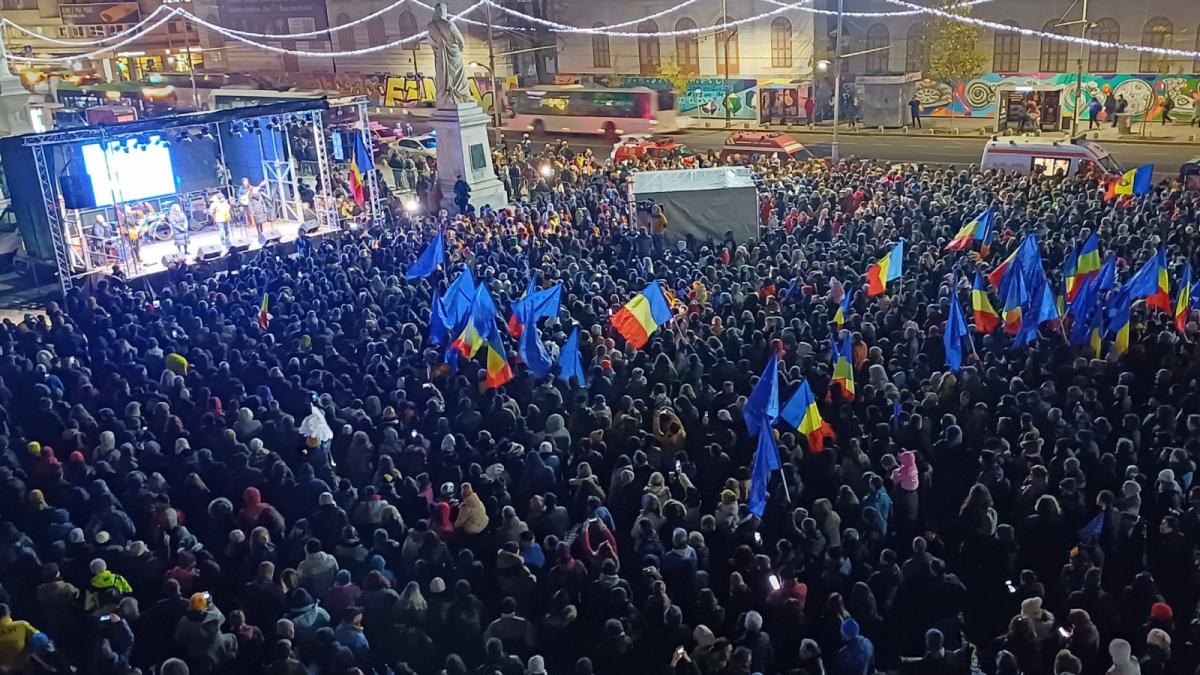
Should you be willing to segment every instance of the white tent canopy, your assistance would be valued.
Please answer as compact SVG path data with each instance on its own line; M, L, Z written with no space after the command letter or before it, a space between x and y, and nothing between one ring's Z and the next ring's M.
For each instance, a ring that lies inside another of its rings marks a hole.
M735 242L740 243L758 237L758 194L750 171L743 167L718 167L712 168L639 172L633 175L633 190L636 200L649 200L662 207L668 221L668 234L675 239L691 234L702 239L712 238L721 239L728 232L732 232Z

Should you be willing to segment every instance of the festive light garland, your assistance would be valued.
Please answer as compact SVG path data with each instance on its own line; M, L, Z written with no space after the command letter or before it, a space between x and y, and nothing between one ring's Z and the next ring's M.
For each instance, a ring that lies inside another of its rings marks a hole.
M896 10L881 12L847 11L842 12L843 16L858 18L892 18L917 15L924 13L924 10ZM947 7L953 9L962 8L969 8L981 4L993 2L993 0L965 0L967 1L952 4ZM838 11L811 7L799 7L800 10L809 13L834 16L838 15ZM765 0L770 4L782 6L788 4L779 0Z
M93 40L65 40L44 35L35 31L20 25L7 18L0 19L0 25L10 27L16 31L40 40L54 44L68 46L99 46L111 41L118 40L126 35L136 32L140 35L146 31L140 30L144 25L152 20L159 14L165 12L174 13L174 10L164 5L161 5L136 24L114 34Z
M687 36L726 30L796 9L802 9L802 5L813 0L802 0L796 3L783 3L777 8L761 14L743 19L731 20L716 25L669 31L647 32L615 31L605 28L587 28L562 24L523 13L489 0L481 1L502 12L519 19L548 27L553 32L576 34L603 35L611 37L630 37L637 38Z
M231 39L271 52L293 56L322 58L356 56L373 53L400 46L428 36L427 30L386 44L348 51L309 51L288 49L254 41L250 37L269 38L276 41L314 36L353 27L411 1L427 10L433 8L421 0L398 0L392 4L347 24L311 32L282 35L255 33L231 29L206 21L183 9L160 7L136 25L117 34L93 41L65 41L47 37L4 19L0 23L43 40L57 44L76 46L98 46L123 35L130 36L93 52L62 57L40 57L9 54L8 58L18 62L37 63L64 63L79 59L88 59L117 49L156 29L175 15ZM488 25L465 16L486 5L522 21L547 27L551 32L633 38L691 36L733 28L794 10L827 15L837 15L836 11L806 7L811 0L789 3L778 0L767 0L775 9L751 17L693 29L650 32L615 31L610 29L641 23L674 12L700 0L687 0L654 14L601 28L588 28L555 22L505 7L492 0L480 0L450 19L477 25ZM958 14L901 0L885 0L907 10L890 12L843 12L844 16L863 17L903 16L925 14L999 32L1017 33L1024 36L1108 49L1118 49L1184 58L1200 58L1200 51L1107 42L1084 37L1043 32ZM992 0L967 0L950 8L978 5ZM162 9L166 15L146 26Z
M1025 36L1066 42L1103 48L1114 48L1161 55L1194 58L1200 57L1200 51L1187 50L1120 43L1110 43L1085 37L1048 33L956 14L942 10L915 4L904 0L884 0L891 4L911 8L946 19L998 31L1015 32Z
M106 46L91 52L63 57L50 57L26 56L8 53L7 58L13 61L31 63L66 63L80 59L89 59L102 54L113 51L142 37L142 32L128 37L111 45ZM146 27L143 33L154 30L163 25L181 10L173 9L166 13L160 18Z

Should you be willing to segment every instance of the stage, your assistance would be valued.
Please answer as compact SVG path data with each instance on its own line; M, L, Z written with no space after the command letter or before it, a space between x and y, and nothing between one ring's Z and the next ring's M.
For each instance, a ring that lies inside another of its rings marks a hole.
M327 226L309 230L307 234L301 236L299 223L291 221L271 221L263 225L263 233L268 237L266 241L261 241L253 227L242 225L233 225L230 230L231 246L243 253L258 251L265 247L291 244L302 236L313 237L339 232L340 228ZM142 243L136 261L129 259L124 260L121 268L127 280L133 280L167 271L167 263L176 261L179 249L171 238L166 241L153 240ZM228 254L229 250L222 245L219 231L211 226L201 231L191 233L184 262L188 265L219 260ZM73 253L79 252L79 244L72 242ZM273 238L271 234L279 234L278 239Z
M347 201L348 180L342 167L354 152L365 152L374 166L364 97L342 99L302 99L25 135L0 140L0 150L26 250L33 259L54 260L64 294L78 282L90 284L115 272L128 281L147 280L182 265L220 263L233 249L240 254L277 246L287 254L299 239L340 232L340 205ZM379 221L382 211L377 171L367 171L363 177L366 200L354 217L363 228ZM189 230L188 253L181 258L174 233ZM215 221L231 222L229 248L224 243ZM255 218L263 224L264 240L252 224L242 224Z

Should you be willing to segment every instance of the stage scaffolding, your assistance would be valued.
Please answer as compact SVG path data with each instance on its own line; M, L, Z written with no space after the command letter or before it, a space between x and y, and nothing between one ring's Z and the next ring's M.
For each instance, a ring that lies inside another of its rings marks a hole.
M143 269L139 256L122 255L120 246L96 246L91 223L82 212L67 208L58 178L64 170L50 153L57 146L88 143L108 144L116 141L157 135L173 144L185 134L209 133L217 144L218 184L188 193L178 193L141 201L181 203L191 223L205 195L222 191L233 203L236 195L221 138L222 128L231 133L234 125L275 129L284 142L271 158L261 157L263 176L268 181L272 219L299 225L299 232L328 232L339 226L335 191L346 178L335 173L327 144L329 112L336 110L341 121L352 124L373 156L366 96L328 100L314 99L148 119L120 124L95 126L23 136L20 141L32 155L60 281L64 294L76 286L82 278L111 273L116 264L128 278L135 278L156 270ZM302 202L297 158L291 140L302 126L308 129L299 135L311 140L317 182L311 210ZM382 224L383 208L376 171L368 172L369 203L363 205L369 220ZM117 185L111 208L118 211L127 204L121 200ZM305 227L304 222L312 222L316 227ZM108 167L110 181L114 175Z

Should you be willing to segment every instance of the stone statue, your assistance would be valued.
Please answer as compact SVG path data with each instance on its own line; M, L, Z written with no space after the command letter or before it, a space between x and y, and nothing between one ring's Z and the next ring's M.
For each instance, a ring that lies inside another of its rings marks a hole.
M455 108L458 103L471 101L467 79L462 57L465 41L461 32L451 21L446 5L440 2L435 5L433 17L428 25L428 36L434 56L436 100L437 107Z

